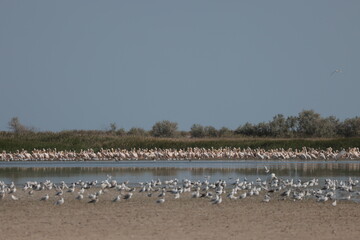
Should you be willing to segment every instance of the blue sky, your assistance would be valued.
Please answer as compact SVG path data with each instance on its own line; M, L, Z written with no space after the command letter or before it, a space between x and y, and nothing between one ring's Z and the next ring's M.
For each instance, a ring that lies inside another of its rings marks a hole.
M278 113L295 116L304 109L312 109L324 116L334 115L342 120L360 115L359 93L360 89L360 1L305 0L301 1L145 1L65 1L24 1L0 0L0 130L8 130L8 121L16 115L23 124L42 130L57 131L75 129L105 129L114 121L119 128L141 127L149 131L156 121L168 120L177 122L180 130L189 130L193 123L219 128L223 126L233 129L246 122L256 123L270 120ZM331 75L337 68L343 71Z

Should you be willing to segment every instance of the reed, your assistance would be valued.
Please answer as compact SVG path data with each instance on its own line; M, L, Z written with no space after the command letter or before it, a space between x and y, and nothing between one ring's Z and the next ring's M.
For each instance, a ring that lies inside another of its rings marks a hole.
M123 149L142 148L146 148L150 149L159 148L185 149L189 147L210 148L219 148L224 147L239 148L263 148L267 150L276 148L293 149L300 149L305 146L306 147L318 149L324 149L331 147L335 150L346 149L350 147L360 147L360 138L333 138L329 139L319 138L281 138L246 138L242 137L224 138L203 138L199 139L191 138L161 138L133 136L120 136L112 133L101 131L65 131L61 132L41 132L22 134L21 135L8 132L0 132L0 151L14 151L24 149L30 151L34 149L44 149L71 150L79 151L83 149L93 148L96 152L102 148L119 148Z

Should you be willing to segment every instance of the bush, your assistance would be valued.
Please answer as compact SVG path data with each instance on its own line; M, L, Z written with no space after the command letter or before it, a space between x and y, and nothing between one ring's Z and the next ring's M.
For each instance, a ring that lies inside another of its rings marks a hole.
M171 122L167 120L163 120L165 121L157 122L152 128L152 136L157 137L175 137L177 132L177 125L179 125L175 122Z

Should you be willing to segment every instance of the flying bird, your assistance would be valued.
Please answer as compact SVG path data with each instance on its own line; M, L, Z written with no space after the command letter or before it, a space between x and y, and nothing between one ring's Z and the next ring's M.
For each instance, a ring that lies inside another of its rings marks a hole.
M333 76L334 74L343 72L342 69L335 69L331 74L330 76Z

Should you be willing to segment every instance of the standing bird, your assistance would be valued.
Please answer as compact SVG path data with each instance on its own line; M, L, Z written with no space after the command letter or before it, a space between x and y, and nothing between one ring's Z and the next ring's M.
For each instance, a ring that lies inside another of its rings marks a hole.
M59 199L58 201L56 201L54 205L60 205L64 204L64 198Z
M119 195L113 199L113 202L119 202L121 199L121 195Z
M11 198L16 201L20 199L19 198L13 195L11 195Z
M40 201L47 201L49 199L49 195L47 194L41 198Z
M180 197L180 193L178 192L174 195L174 199L179 199Z
M132 199L131 198L133 194L134 193L130 193L126 194L123 198L126 200Z
M220 204L222 201L222 197L221 196L219 197L215 199L214 198L213 204Z
M79 192L77 197L76 198L77 200L81 200L85 197Z
M97 197L95 198L90 200L88 203L94 203L94 204L98 202L99 200L99 198Z
M156 203L161 204L165 202L165 199L163 198L159 199L156 201Z

